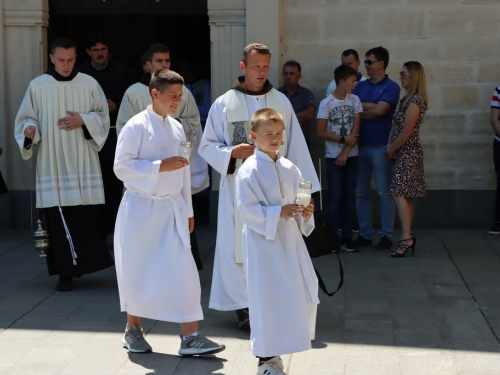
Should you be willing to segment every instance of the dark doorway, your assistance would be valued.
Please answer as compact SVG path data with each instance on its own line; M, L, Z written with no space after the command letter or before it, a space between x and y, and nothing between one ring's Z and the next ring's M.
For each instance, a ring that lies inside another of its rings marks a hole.
M167 45L171 49L172 70L177 70L177 62L181 59L190 60L198 70L199 76L210 80L210 31L208 23L207 6L207 1L192 0L134 1L100 1L86 0L80 1L54 0L49 2L50 22L48 33L49 44L57 36L67 36L73 39L78 45L77 65L82 64L87 57L85 50L86 36L93 32L100 31L104 33L110 44L111 58L128 64L138 78L142 72L140 58L150 44L157 42Z

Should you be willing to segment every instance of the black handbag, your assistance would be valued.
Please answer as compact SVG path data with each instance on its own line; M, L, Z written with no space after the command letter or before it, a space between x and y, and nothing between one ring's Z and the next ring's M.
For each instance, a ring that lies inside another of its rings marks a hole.
M308 237L303 236L308 251L311 258L315 258L328 255L332 255L332 246L335 236L333 232L329 221L326 214L322 209L322 196L320 190L319 203L320 209L314 211L315 228ZM344 270L338 253L334 253L337 257L339 266L340 280L337 289L333 292L328 292L324 282L321 276L315 267L314 268L317 276L320 289L330 297L339 291L343 284L344 280ZM320 158L319 167L320 177L321 175L321 160ZM320 178L320 185L321 183L321 176Z

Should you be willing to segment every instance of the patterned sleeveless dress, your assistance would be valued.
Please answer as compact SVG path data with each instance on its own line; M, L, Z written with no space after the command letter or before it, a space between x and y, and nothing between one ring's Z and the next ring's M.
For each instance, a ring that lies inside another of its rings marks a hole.
M407 142L396 151L396 159L392 168L392 179L390 187L390 196L418 197L426 197L423 158L423 153L419 133L419 129L426 111L425 106L421 98L414 94L404 105L404 96L400 101L398 107L393 117L394 125L394 129L391 138L391 143L394 142L403 129L405 115L410 103L415 103L419 108L419 117L411 135Z

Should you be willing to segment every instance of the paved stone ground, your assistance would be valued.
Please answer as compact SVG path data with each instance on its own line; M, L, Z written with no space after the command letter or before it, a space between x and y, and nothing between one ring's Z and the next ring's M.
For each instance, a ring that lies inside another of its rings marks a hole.
M368 375L384 374L425 375L500 375L500 298L500 236L488 236L483 230L442 230L415 230L418 240L415 258L391 259L387 253L365 248L359 253L341 254L345 270L345 286L333 299L322 295L318 311L317 336L311 351L284 356L285 365L291 375L355 374ZM205 358L182 358L176 355L179 345L179 328L176 324L145 320L144 326L155 353L147 355L129 354L120 345L125 323L125 315L120 312L114 268L75 281L75 290L69 293L55 292L56 278L47 277L44 261L37 258L30 242L30 232L23 230L0 231L0 374L130 375L151 374L171 375L216 374L255 374L256 360L251 354L247 333L238 330L234 313L209 310L208 305L214 245L214 229L199 227L198 232L206 269L200 272L205 319L201 326L209 336L226 344L227 350L216 356ZM337 279L336 258L332 255L314 260L332 289Z

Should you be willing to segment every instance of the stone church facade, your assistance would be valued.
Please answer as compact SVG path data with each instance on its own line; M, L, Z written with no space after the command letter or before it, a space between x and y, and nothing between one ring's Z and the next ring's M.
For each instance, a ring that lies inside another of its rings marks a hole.
M426 70L429 98L429 110L421 129L421 136L424 149L428 197L416 202L415 226L488 226L492 220L494 193L496 183L492 157L493 132L490 125L490 102L493 91L500 83L500 1L490 0L317 0L207 0L207 8L210 28L212 99L224 93L240 73L239 64L243 47L248 43L260 42L268 45L272 51L270 79L274 86L281 85L281 64L290 59L298 60L303 66L301 84L313 90L318 105L333 77L333 70L340 62L340 53L347 48L355 48L362 57L369 48L381 45L390 51L389 76L399 83L398 74L404 62L414 60L421 62ZM28 163L22 160L13 135L14 119L29 81L46 70L48 61L49 0L0 0L0 53L0 147L4 147L4 155L0 157L0 167L11 193L0 197L0 227L25 226L26 218L17 212L29 210L29 191L32 187L33 179ZM323 147L310 128L314 160L323 157ZM366 74L362 64L359 72Z

